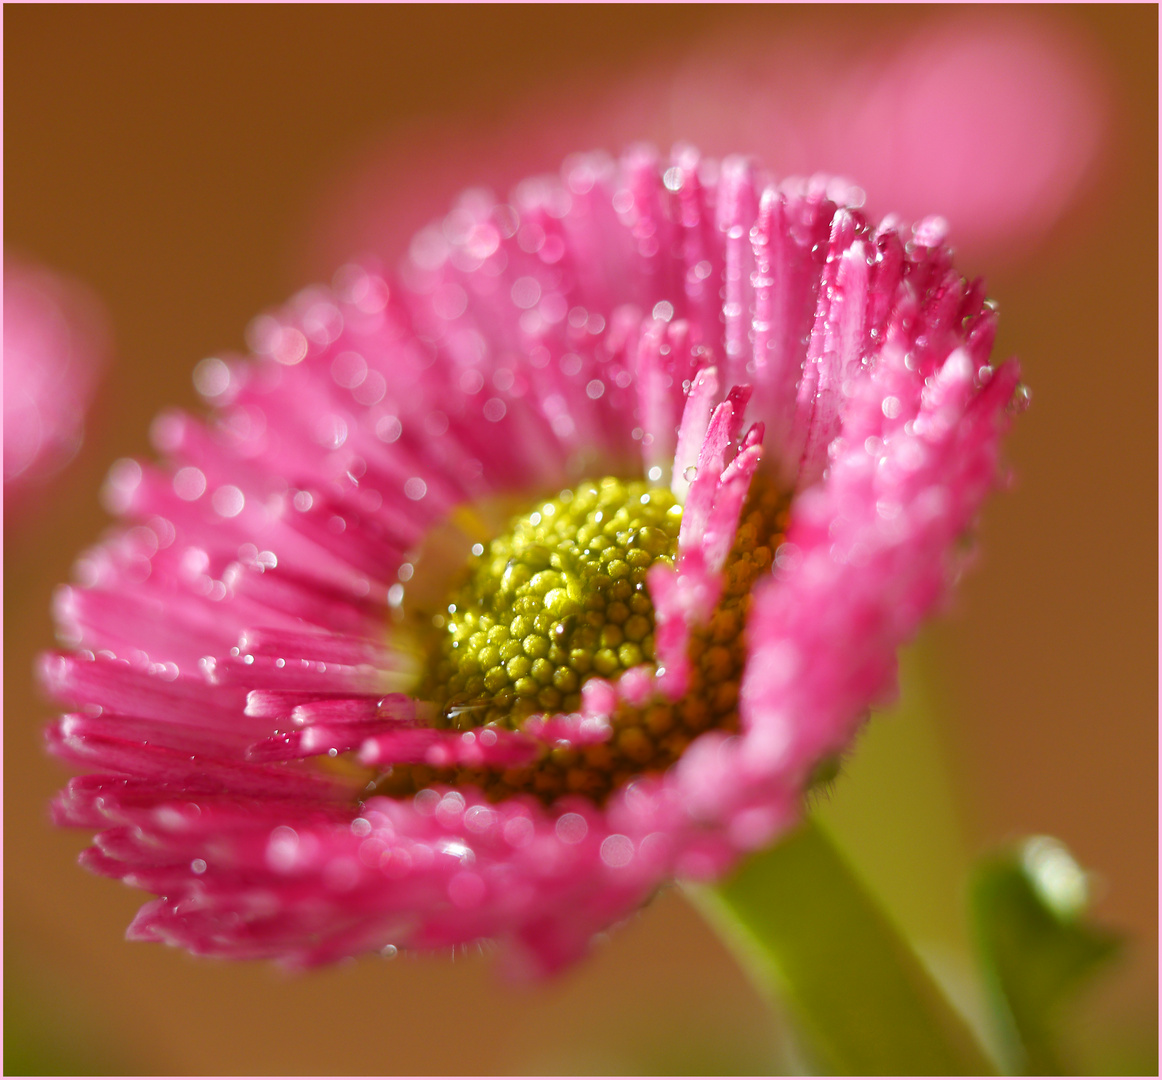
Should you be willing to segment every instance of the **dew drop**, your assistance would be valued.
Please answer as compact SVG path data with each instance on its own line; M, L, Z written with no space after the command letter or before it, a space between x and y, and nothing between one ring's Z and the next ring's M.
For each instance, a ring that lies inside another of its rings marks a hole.
M194 501L202 495L206 488L206 480L202 471L192 466L187 466L177 471L173 480L173 488L178 497L186 501Z
M1015 390L1008 407L1011 413L1021 413L1028 409L1031 403L1032 395L1031 391L1028 386L1024 384L1020 384Z
M588 831L588 823L582 815L575 813L565 813L556 823L555 830L559 839L568 844L576 844L581 842L585 837Z
M222 360L215 357L210 357L200 361L195 368L193 377L195 388L205 398L210 399L220 396L230 387L230 370Z
M212 504L215 511L221 516L227 518L234 518L243 510L245 503L245 497L241 489L234 485L224 485L216 490L212 497Z

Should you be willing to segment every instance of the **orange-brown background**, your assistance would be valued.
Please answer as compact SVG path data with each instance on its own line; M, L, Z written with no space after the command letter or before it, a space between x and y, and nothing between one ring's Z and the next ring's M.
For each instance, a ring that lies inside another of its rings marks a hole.
M196 407L189 372L200 357L240 346L249 317L328 271L311 239L319 200L361 148L395 136L405 169L408 130L503 124L560 79L600 82L674 54L694 58L708 36L775 37L790 27L818 27L821 79L826 77L826 41L837 29L898 32L939 14L922 9L658 7L5 7L5 243L90 283L110 306L118 346L82 452L29 517L5 519L5 1000L9 1040L50 1069L158 1073L764 1072L773 1066L766 1011L678 893L667 893L579 969L545 988L500 987L479 955L383 961L368 959L291 981L265 965L221 965L121 939L141 896L73 866L85 838L48 827L45 805L66 774L42 754L39 729L49 710L31 686L33 656L51 645L50 591L107 521L95 493L112 459L146 452L149 419L166 403ZM923 780L898 764L941 754L951 780L931 797L952 805L970 853L1022 832L1058 834L1099 877L1098 915L1134 935L1129 959L1091 995L1078 1020L1096 1067L1149 1069L1157 1016L1157 10L1149 6L1042 10L1089 40L1111 84L1111 124L1098 177L1044 241L988 275L1004 314L998 352L1020 354L1036 397L1008 447L1020 485L990 504L983 526L985 558L963 587L955 612L928 631L917 655L935 722L900 720L895 772L880 743L835 789L836 821L867 849L854 855L907 925L931 928L958 915L922 912L902 854L928 825ZM862 834L853 819L888 823ZM874 786L876 768L893 782Z

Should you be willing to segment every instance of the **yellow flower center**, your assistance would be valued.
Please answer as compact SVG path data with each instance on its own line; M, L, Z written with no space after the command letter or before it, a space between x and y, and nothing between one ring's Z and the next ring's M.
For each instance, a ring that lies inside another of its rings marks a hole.
M654 610L645 586L646 570L656 561L673 565L682 510L668 489L649 487L645 482L608 478L564 492L513 522L510 532L493 540L471 563L468 579L447 605L446 624L434 646L421 696L440 705L443 724L466 729L490 723L517 730L533 712L572 712L580 708L580 683L593 672L612 679L624 670L654 660Z
M441 612L426 620L420 636L426 661L417 696L438 706L437 727L467 730L488 727L521 730L531 715L579 712L583 683L596 675L613 681L630 668L655 668L653 605L645 579L654 563L675 563L682 509L668 488L609 477L576 486L514 518L507 531L486 545L479 544ZM692 627L688 651L691 673L686 694L676 702L657 695L640 707L620 702L610 719L613 730L610 740L581 746L564 741L543 746L537 761L507 769L434 768L424 765L396 765L376 781L377 793L403 797L433 783L479 786L494 801L528 791L548 802L567 792L584 794L599 802L636 773L663 770L677 760L693 737L713 727L736 731L738 688L746 657L745 626L753 583L769 568L786 524L788 500L760 476L753 485L723 572L723 593L707 624Z

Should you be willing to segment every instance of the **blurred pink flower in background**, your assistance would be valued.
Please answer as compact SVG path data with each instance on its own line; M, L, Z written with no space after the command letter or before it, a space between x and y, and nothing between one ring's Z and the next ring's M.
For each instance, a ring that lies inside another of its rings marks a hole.
M959 245L995 265L999 257L1018 258L1048 230L1092 178L1104 138L1108 109L1107 81L1092 48L1048 11L978 8L923 13L910 33L866 32L838 21L827 33L813 22L766 39L727 33L709 40L691 55L578 85L538 89L537 96L501 117L441 124L438 120L381 137L336 170L304 245L309 272L324 273L356 251L396 260L415 231L438 215L467 181L504 193L521 177L550 168L579 146L610 147L645 140L661 145L687 139L709 154L752 153L780 175L823 173L857 178L874 199L873 210L916 219L938 212L949 221Z
M846 747L871 706L893 693L897 648L914 634L963 564L965 535L995 480L1018 369L989 363L997 317L982 288L953 269L941 221L869 223L860 189L839 181L774 180L736 156L718 164L684 148L668 161L638 147L619 163L595 154L569 159L561 177L526 181L505 204L471 193L414 240L399 279L354 264L251 326L252 358L203 360L194 382L213 410L208 423L171 412L152 429L165 466L123 460L112 470L106 498L128 525L84 556L56 604L61 635L76 651L46 658L43 673L56 698L76 707L49 730L52 750L88 770L57 801L58 822L100 830L84 865L158 894L134 920L130 935L224 957L323 963L368 950L433 949L494 937L537 972L560 968L672 878L711 880L792 825L817 768ZM421 678L401 610L426 634L479 630L421 654ZM480 528L490 501L516 495L523 523ZM462 560L423 554L450 524L463 531ZM471 550L479 592L454 592ZM426 570L435 606L410 608Z
M93 292L80 283L4 253L3 338L4 482L6 506L11 509L13 498L26 499L76 455L83 441L85 416L109 355L109 328L106 313Z

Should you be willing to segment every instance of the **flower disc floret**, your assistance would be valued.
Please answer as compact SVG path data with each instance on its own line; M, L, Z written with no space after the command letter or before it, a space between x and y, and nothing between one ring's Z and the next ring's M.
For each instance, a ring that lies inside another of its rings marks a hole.
M491 723L515 730L533 712L574 712L581 707L581 684L592 672L611 679L624 670L654 660L654 618L645 573L653 564L674 565L682 507L669 489L610 477L568 489L514 521L509 532L491 541L482 554L473 556L467 579L449 604L420 695L438 703L441 723L464 730Z
M464 582L428 632L430 659L418 696L436 703L435 725L469 732L481 726L520 730L534 714L575 713L582 708L582 687L593 676L613 680L627 671L656 673L654 606L646 583L652 566L674 567L683 508L670 489L608 477L569 489L513 520L509 530L472 557ZM610 738L582 746L541 744L536 760L507 768L435 768L422 764L395 766L374 781L375 792L404 798L434 783L480 786L495 803L525 790L548 802L568 792L600 801L638 773L662 771L675 763L693 739L710 728L737 732L739 683L747 656L745 629L753 585L770 567L787 525L789 500L763 478L755 482L724 567L724 591L709 620L692 631L686 651L691 670L685 693L675 701L655 690L637 702L619 700L610 714Z

